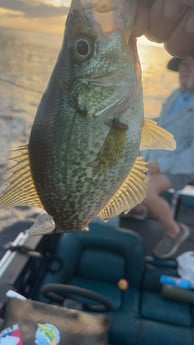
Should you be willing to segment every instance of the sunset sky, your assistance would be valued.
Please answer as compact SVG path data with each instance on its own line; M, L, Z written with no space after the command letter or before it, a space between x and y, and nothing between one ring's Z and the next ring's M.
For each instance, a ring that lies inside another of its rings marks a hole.
M71 0L0 0L0 27L7 27L47 32L58 33L62 33L64 29L65 20L67 11L67 7Z

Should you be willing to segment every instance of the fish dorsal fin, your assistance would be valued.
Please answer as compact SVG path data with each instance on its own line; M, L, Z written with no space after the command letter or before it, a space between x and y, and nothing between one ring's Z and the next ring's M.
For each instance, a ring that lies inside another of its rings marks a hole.
M141 139L140 150L149 149L161 149L174 150L176 147L176 143L174 139L173 135L166 130L158 126L156 122L150 119L144 119L144 122L141 135Z
M3 192L0 196L0 208L6 207L23 206L34 206L44 208L37 193L34 184L32 177L29 161L28 145L20 147L15 151L19 153L16 157L11 158L11 160L15 161L15 164L7 170L12 174L5 180L5 188L2 188Z
M128 211L133 208L138 204L142 202L145 197L146 193L146 185L145 181L147 169L146 165L147 163L143 161L141 157L137 157L133 166L133 167L121 186L104 208L101 211L98 216L103 219L108 219L112 217L120 214L120 213Z

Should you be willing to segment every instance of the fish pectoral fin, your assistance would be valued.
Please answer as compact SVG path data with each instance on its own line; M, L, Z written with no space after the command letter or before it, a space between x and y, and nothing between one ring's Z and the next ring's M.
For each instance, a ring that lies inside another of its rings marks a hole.
M176 143L174 138L172 134L166 130L158 126L156 122L150 119L144 119L144 122L141 135L141 139L140 150L149 149L161 149L174 150L176 147Z
M96 158L96 168L101 171L105 171L112 167L114 164L118 163L122 156L125 148L126 142L126 135L127 127L125 127L125 124L117 123L117 125L113 122L110 129L108 134L104 141L104 142Z
M147 169L147 163L143 161L141 157L137 157L133 166L130 172L117 192L113 196L103 209L99 212L98 216L103 219L108 219L115 216L119 215L120 213L128 211L133 208L138 204L142 202L145 197L146 193L146 183L145 181Z
M0 208L8 207L21 206L32 206L39 207L43 208L43 206L38 195L36 191L31 172L29 161L28 144L20 147L15 151L19 153L16 157L11 158L11 160L15 161L15 164L10 168L8 170L11 174L4 182L1 190L3 191L0 197ZM3 187L5 183L5 189Z
M56 225L52 217L44 211L41 213L35 221L34 223L28 230L29 235L39 235L48 234L52 233L55 229Z

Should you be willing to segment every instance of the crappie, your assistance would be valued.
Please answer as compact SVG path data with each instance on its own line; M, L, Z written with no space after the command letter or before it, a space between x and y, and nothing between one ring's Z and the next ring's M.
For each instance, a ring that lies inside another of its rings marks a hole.
M8 187L0 198L0 207L21 205L38 206L44 208L54 220L60 232L67 231L84 230L93 217L97 215L104 219L117 215L122 212L130 209L142 201L145 196L145 186L146 164L137 156L140 148L158 148L175 149L175 143L173 137L150 120L144 120L141 75L135 40L132 36L133 26L137 4L136 0L121 1L109 0L102 1L88 0L72 0L67 20L62 48L47 88L42 98L32 127L29 144L19 149L20 154L14 158L16 164L11 168L12 174L7 181Z

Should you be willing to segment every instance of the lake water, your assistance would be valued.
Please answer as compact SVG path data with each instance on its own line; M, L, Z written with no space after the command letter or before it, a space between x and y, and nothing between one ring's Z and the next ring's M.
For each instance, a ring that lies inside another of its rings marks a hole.
M1 159L8 154L8 144L20 144L28 141L29 133L34 116L43 91L46 86L56 60L62 40L61 36L0 28L0 139L2 143L0 149ZM159 115L160 109L163 102L167 96L178 84L176 73L167 71L165 66L170 57L163 48L152 46L139 44L139 53L142 66L143 75L142 75L144 91L145 115L155 117Z

